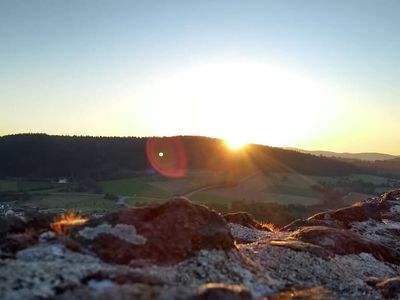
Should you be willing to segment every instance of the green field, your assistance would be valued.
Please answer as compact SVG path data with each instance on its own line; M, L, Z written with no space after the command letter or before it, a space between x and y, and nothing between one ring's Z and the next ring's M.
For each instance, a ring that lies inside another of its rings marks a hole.
M299 196L313 198L317 198L321 196L322 195L318 192L312 189L308 186L299 187L297 186L293 186L286 184L277 184L267 187L265 190L265 192L276 194L281 194Z
M118 208L117 201L103 199L106 193L115 195L124 198L125 203L129 205L139 205L149 203L158 203L166 200L176 194L182 194L203 187L230 182L235 183L230 186L200 190L190 195L190 199L195 202L216 207L222 207L229 208L232 202L236 200L243 201L273 202L285 205L290 204L312 205L321 203L322 196L321 192L315 190L312 186L320 186L321 182L333 184L345 181L361 181L374 183L376 193L386 192L389 188L385 186L389 182L395 185L398 181L379 176L365 175L353 175L340 177L307 176L296 173L274 173L266 175L260 172L241 178L233 178L233 175L221 172L190 170L184 178L172 179L158 175L152 176L143 176L97 182L104 194L96 194L70 192L60 193L56 191L62 186L48 181L38 181L19 179L12 179L0 180L0 191L29 192L31 205L44 209L60 208L86 211L107 210L113 210ZM343 198L348 203L365 199L372 196L354 192L351 192ZM64 190L68 191L68 185L63 185Z
M129 197L125 199L125 203L131 206L136 206L146 204L152 204L165 202L168 199L166 198L161 198L143 197Z
M164 177L162 180L153 180L149 181L145 178L141 178L153 186L154 186L170 193L171 194L184 194L197 188L206 186L211 185L223 183L229 181L236 180L237 178L231 174L226 173L222 172L204 171L200 170L189 170L184 178L170 179Z
M54 185L54 184L48 181L41 181L23 180L10 179L6 180L0 180L0 191L8 192L21 191L27 191L43 189L49 189L55 186Z
M147 197L166 198L172 195L172 194L168 192L137 178L126 178L128 179L113 180L107 181L103 181L99 183L104 192L120 196L128 196Z
M375 185L381 185L387 183L388 179L387 177L383 177L379 176L364 174L352 174L354 175L344 176L329 177L327 176L310 176L316 181L322 181L330 183L336 183L341 180L346 180L353 181L360 180L373 183Z
M40 209L60 209L62 208L68 210L78 210L84 213L89 213L97 211L105 211L116 210L118 207L115 201L104 199L103 195L88 194L66 193L57 193L53 194L35 195L29 202L35 205Z
M17 191L18 187L17 181L7 180L0 180L0 191Z

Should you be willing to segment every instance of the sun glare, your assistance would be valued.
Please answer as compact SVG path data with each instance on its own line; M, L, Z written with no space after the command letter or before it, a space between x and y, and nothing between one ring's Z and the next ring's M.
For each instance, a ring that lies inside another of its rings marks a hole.
M239 150L244 148L247 144L247 143L242 140L238 139L231 138L227 139L224 139L225 143L228 147L229 148L233 150Z
M146 105L139 109L140 117L144 124L148 124L148 128L161 135L176 135L178 127L181 134L192 134L227 138L229 147L233 149L242 147L244 143L237 139L275 146L295 144L317 136L325 129L325 124L332 124L330 118L335 115L335 107L331 92L324 84L303 74L282 68L272 64L241 62L197 65L184 71L169 74L164 78L156 81L145 88L143 94L139 94L145 101ZM228 138L233 132L235 139ZM180 124L185 124L183 129ZM159 109L149 109L155 107Z

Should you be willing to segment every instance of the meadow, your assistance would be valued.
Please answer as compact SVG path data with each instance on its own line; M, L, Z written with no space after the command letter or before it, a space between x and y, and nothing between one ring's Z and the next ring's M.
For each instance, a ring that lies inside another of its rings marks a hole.
M152 203L160 203L176 195L187 195L192 201L223 210L229 210L234 202L251 203L276 203L282 205L292 205L313 206L323 204L324 198L323 190L326 186L333 187L345 191L341 198L348 204L368 198L399 185L399 181L384 177L360 174L345 176L307 176L296 173L275 173L265 174L260 172L241 177L224 172L196 170L189 170L185 177L172 179L156 175L143 175L126 178L95 182L101 192L95 193L91 191L79 193L73 190L68 190L68 186L76 185L76 182L63 185L47 181L18 179L9 178L0 180L0 192L17 192L30 195L27 203L40 209L55 209L78 210L88 213L99 211L108 211L117 209L122 205L134 206ZM373 188L373 193L367 193L357 190L351 190L352 185L361 183Z

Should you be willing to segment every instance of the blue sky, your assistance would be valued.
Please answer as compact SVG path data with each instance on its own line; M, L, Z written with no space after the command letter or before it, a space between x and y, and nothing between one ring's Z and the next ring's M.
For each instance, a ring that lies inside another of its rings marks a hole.
M400 129L400 123L389 119L386 126L374 121L400 111L400 2L395 0L377 1L153 1L113 1L109 0L75 1L38 1L0 0L0 7L0 134L24 132L41 132L65 134L126 135L169 134L199 134L214 135L212 130L196 125L192 129L188 118L184 131L178 123L165 132L162 125L147 124L140 114L148 101L146 96L160 78L172 77L197 66L249 60L253 64L270 64L323 82L340 95L337 101L340 113L330 119L331 125L325 132L310 133L308 139L284 141L291 146L349 151L380 151L400 154L400 146L386 141ZM160 124L183 115L190 115L190 95L186 95L170 107L171 112L165 112L165 119L158 114ZM262 140L261 122L256 130L260 131L256 142L274 144L273 140ZM360 138L357 144L353 138ZM146 109L156 110L154 106Z

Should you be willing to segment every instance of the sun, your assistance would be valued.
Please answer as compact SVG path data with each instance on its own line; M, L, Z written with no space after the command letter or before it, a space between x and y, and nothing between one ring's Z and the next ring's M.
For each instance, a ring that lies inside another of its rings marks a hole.
M304 143L320 137L322 133L334 126L338 111L338 99L326 83L298 70L293 70L269 61L250 61L243 59L233 59L215 63L201 63L186 66L148 83L138 95L144 99L138 108L132 106L132 110L140 111L139 119L153 132L167 136L191 134L224 138L230 149L240 149L246 144L243 139L248 142L273 146L286 146ZM183 129L179 124L185 124Z
M245 148L247 144L246 142L240 139L236 138L227 138L229 139L225 139L224 141L228 148L232 149L233 150L239 150Z

